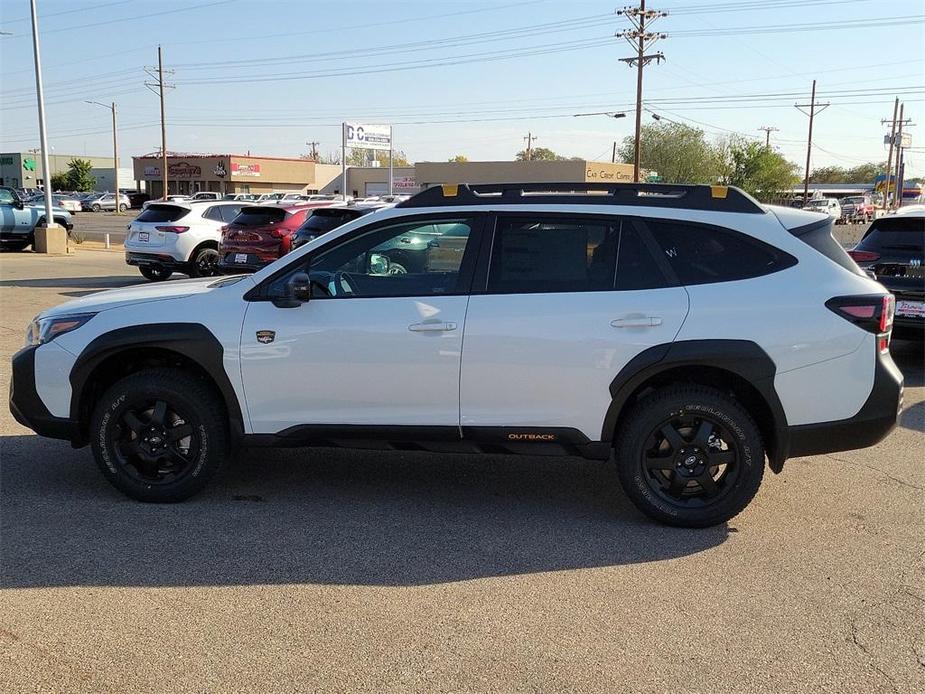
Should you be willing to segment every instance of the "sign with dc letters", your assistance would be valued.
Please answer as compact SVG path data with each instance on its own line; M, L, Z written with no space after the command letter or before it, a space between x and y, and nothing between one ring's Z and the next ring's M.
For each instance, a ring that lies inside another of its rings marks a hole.
M345 122L343 126L344 132L344 145L349 148L381 150L389 150L391 146L391 127L387 125L366 124Z

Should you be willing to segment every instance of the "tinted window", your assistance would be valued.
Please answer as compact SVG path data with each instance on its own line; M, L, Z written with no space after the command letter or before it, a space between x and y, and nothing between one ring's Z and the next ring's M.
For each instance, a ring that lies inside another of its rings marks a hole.
M876 251L883 249L889 250L922 251L925 246L925 217L901 216L885 217L874 221L867 233L856 249Z
M651 232L681 284L686 285L739 280L761 276L792 266L796 261L793 257L762 242L730 230L706 225L684 223L671 220L646 220L645 225Z
M507 293L552 292L575 292L613 289L619 232L619 223L610 221L554 218L521 218L501 217L498 222L492 250L487 291Z
M219 222L224 221L222 215L222 211L221 206L213 206L205 210L202 215L204 218Z
M234 224L242 226L261 226L282 221L286 218L286 212L284 209L271 207L259 207L254 206L242 208L240 212L234 219Z
M650 249L644 240L641 232L632 223L624 223L621 228L616 278L616 290L638 290L658 288L670 285L664 275Z
M457 293L469 289L461 286L461 270L474 222L462 219L453 221L403 223L377 229L339 243L310 260L309 272L316 296L342 298L361 297L422 296ZM270 287L269 294L273 296L284 291L285 276Z
M141 213L135 220L139 222L171 222L176 221L184 217L190 210L186 208L173 205L163 204L152 204Z
M217 207L221 217L221 221L228 223L232 222L238 215L244 205L222 205Z
M356 210L336 209L327 209L323 208L314 211L301 226L299 231L314 235L319 235L338 227L358 217L362 214Z
M8 204L14 202L16 199L12 191L6 188L0 188L0 203L6 203Z

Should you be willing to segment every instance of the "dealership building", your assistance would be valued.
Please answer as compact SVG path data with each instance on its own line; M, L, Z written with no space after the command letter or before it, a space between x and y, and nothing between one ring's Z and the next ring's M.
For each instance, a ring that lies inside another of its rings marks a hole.
M201 191L210 191L224 194L237 193L265 193L277 191L311 193L325 189L333 182L338 182L341 171L340 165L327 165L304 159L226 154L171 154L167 159L168 194L190 194ZM134 178L137 189L155 198L163 196L162 158L156 153L133 158Z
M28 152L8 152L0 153L0 185L16 188L37 188L44 185L45 178L41 153ZM96 180L95 189L101 191L113 191L115 184L115 174L112 157L68 154L60 154L52 152L48 154L51 175L68 172L68 162L74 159L82 159L90 162L92 166L91 173ZM124 189L134 187L131 170L119 168L119 187Z

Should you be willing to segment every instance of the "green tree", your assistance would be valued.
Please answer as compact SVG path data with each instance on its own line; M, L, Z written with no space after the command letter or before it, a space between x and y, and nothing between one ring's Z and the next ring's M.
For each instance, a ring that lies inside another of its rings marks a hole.
M448 162L453 163L466 163L470 160L466 156L461 154L458 154L453 157L449 159L448 158Z
M641 134L641 167L646 170L657 172L665 183L704 183L715 182L723 174L723 158L721 149L707 141L703 131L686 125L664 122L643 126ZM634 158L634 136L627 136L618 150L618 155L622 161L632 162Z
M347 166L369 166L371 161L378 161L380 167L388 167L389 154L387 150L377 150L351 149L347 156ZM392 154L393 167L407 167L411 165L404 152L399 150L394 150Z
M529 160L552 161L559 161L567 159L548 148L541 147L531 148ZM522 150L516 153L516 160L523 161L527 161L527 150Z
M52 175L51 180L51 186L53 191L66 190L70 189L70 184L69 177L67 172L59 172Z
M725 174L723 178L724 183L738 187L765 202L781 198L783 194L799 181L799 177L796 173L796 165L788 161L778 152L754 141L749 141L741 137L735 136L722 147L725 155Z
M886 171L886 162L868 162L849 168L834 166L820 167L812 170L810 177L810 183L872 183L877 175Z
M96 180L92 173L93 166L91 161L75 158L68 162L67 183L67 188L72 190L81 191L92 191L96 185Z

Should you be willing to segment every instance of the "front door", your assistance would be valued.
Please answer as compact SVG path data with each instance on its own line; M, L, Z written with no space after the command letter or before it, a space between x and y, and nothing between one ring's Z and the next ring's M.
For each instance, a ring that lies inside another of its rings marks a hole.
M270 300L251 302L246 311L241 343L241 365L251 430L255 433L273 433L306 424L459 426L459 368L469 289L478 244L480 217L443 215L376 225L341 238L302 259L266 286L269 297L283 295L290 276L307 270L313 285L312 299L294 308L279 308ZM452 243L440 244L443 233L452 236Z
M461 424L465 436L469 428L513 428L528 434L550 428L576 430L592 441L600 440L603 422L612 397L608 389L612 380L631 359L649 347L672 343L682 324L689 307L687 291L666 278L664 264L644 235L633 223L619 218L541 214L498 216L486 282L483 287L474 287L468 310L461 378Z

